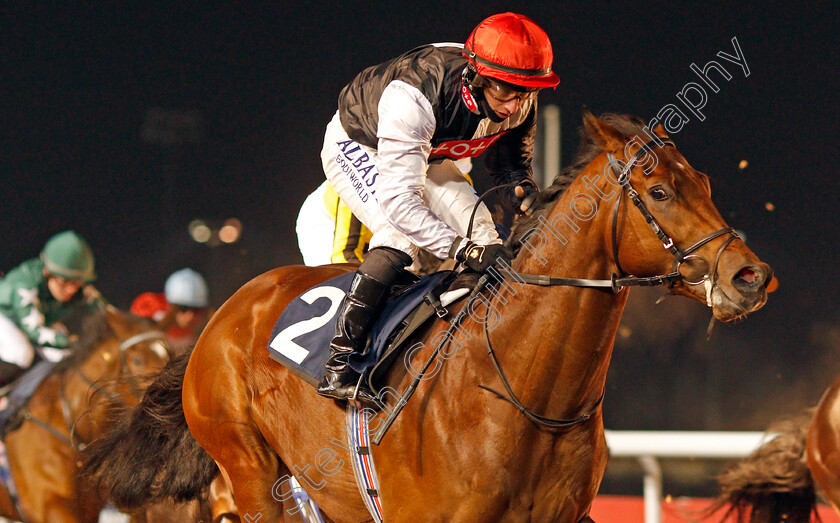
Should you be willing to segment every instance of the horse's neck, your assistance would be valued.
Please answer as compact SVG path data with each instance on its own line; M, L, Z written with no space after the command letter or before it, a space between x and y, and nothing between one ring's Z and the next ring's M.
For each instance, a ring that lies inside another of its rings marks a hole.
M504 347L503 364L516 390L524 391L521 400L530 407L537 407L545 415L556 417L574 416L598 400L602 394L613 343L627 295L626 290L617 295L605 290L575 288L566 286L545 287L533 285L518 286L511 282L516 291L502 315L503 320L490 338L499 340L500 347ZM555 224L553 231L543 230L543 242L531 242L532 249L523 248L513 267L519 272L563 277L608 279L615 269L610 249L610 212L616 198L597 202L601 208L589 221L576 218L570 210L571 199L582 191L584 185L577 180L546 217L546 221ZM573 220L573 228L558 213L563 213ZM537 252L536 243L543 243Z
M108 339L103 342L73 369L67 369L65 378L64 395L70 407L71 417L75 419L83 413L87 412L93 423L84 425L94 427L102 427L101 419L107 414L106 409L95 408L98 403L110 400L102 392L91 386L90 382L95 383L104 390L110 390L109 378L116 377L120 364L120 357L116 347L119 342L115 339ZM84 436L94 437L96 433ZM85 430L81 425L80 430Z

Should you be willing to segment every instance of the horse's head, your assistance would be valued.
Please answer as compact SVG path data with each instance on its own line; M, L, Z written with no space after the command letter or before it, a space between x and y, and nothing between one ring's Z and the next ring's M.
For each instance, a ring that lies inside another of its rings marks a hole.
M115 308L108 306L82 318L80 334L73 347L72 356L60 362L58 370L67 377L62 386L61 394L65 397L71 408L70 414L75 421L73 427L74 437L88 442L102 432L102 423L106 422L113 407L132 405L137 403L154 375L165 365L169 358L169 352L163 335L150 320L121 312Z
M62 362L62 366L81 378L79 385L85 389L89 387L108 398L119 403L136 403L150 380L168 361L170 355L163 333L159 331L151 320L124 313L113 307L109 306L83 318L80 336L74 347L73 356Z
M755 255L725 222L712 202L709 177L693 168L677 149L660 125L652 131L641 128L633 118L612 117L615 126L586 112L584 116L585 128L594 143L602 150L586 168L603 176L607 188L614 187L618 197L611 202L612 211L609 241L617 271L643 277L679 272L681 277L670 283L673 292L694 298L710 306L717 320L727 321L737 318L762 307L767 300L767 287L772 277L772 269Z
M171 355L163 333L156 329L155 324L143 318L123 313L112 307L108 307L105 312L107 322L114 335L108 347L102 347L103 358L113 359L109 372L114 377L128 383L136 392L145 388L151 378L159 372L167 362Z

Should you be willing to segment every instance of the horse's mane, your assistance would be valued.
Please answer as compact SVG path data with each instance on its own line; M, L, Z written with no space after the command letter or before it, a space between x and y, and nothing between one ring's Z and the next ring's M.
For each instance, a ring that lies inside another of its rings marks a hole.
M532 215L517 222L513 228L509 241L514 248L519 248L522 235L539 225L539 217L545 215L561 197L565 191L590 162L603 151L596 143L583 125L577 130L581 140L572 164L561 171L553 181L551 185L539 193ZM641 118L631 115L606 113L597 118L613 127L626 136L630 137L641 134L646 123Z
M78 366L88 359L99 346L107 339L116 336L109 323L104 309L97 308L81 318L78 333L78 340L71 344L71 355L66 358L56 365L56 371L63 371L69 368ZM154 325L147 319L126 314L121 316L133 324L142 324L150 328Z

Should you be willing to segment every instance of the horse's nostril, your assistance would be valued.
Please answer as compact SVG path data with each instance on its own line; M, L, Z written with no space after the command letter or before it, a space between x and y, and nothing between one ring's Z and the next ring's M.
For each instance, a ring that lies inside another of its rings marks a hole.
M747 283L751 285L755 283L758 278L757 272L751 268L745 267L738 273L737 278L739 278Z

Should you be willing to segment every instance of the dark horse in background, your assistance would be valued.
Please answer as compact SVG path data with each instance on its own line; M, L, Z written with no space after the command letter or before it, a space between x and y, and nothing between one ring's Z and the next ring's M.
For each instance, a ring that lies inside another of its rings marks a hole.
M123 313L110 306L84 317L80 337L73 347L73 354L59 364L39 386L23 411L22 424L4 437L12 476L24 514L20 514L5 488L0 489L0 515L8 518L47 523L66 522L96 522L105 503L95 487L79 475L79 449L97 437L107 426L115 405L129 406L138 403L143 390L170 358L162 335L150 321Z
M729 502L739 521L770 522L783 520L789 523L809 522L816 509L818 487L837 513L840 514L840 374L826 390L813 413L797 419L789 420L769 430L776 435L750 456L725 472L719 479L722 491L718 506Z
M521 247L512 265L516 273L607 280L607 289L519 284L512 279L480 294L486 311L498 311L491 329L488 320L465 317L435 363L380 444L371 448L379 475L384 518L390 522L441 521L585 521L608 461L601 406L616 331L629 289L609 289L610 275L633 275L668 283L671 291L706 303L721 322L740 318L764 305L772 272L726 224L712 203L708 177L692 168L659 126L653 131L662 142L656 147L647 141L639 118L611 115L597 118L586 112L584 141L575 163L541 197L541 210L514 232ZM303 484L320 485L308 492L329 519L340 522L371 520L358 492L351 467L338 458L323 468L319 454L333 438L346 441L344 405L321 398L309 385L269 358L267 347L275 320L292 299L319 283L355 268L347 265L311 268L295 266L272 270L247 283L220 308L202 334L190 357L172 361L135 411L92 449L85 468L105 485L116 503L137 506L163 496L188 497L205 488L221 469L241 514L261 514L264 521L284 521L284 506L271 496L278 478L294 473ZM413 360L418 370L435 349L432 336L449 328L448 319L437 319L413 336L412 343L424 344ZM533 418L485 387L508 391L487 350L493 346L510 391ZM400 363L392 369L387 381L395 390L404 390L413 378ZM560 418L570 423L544 424L531 419ZM661 230L655 235L644 212ZM381 414L371 420L371 429L383 418Z

